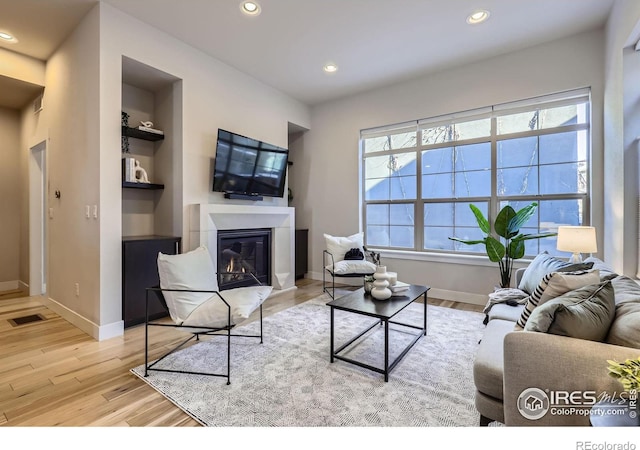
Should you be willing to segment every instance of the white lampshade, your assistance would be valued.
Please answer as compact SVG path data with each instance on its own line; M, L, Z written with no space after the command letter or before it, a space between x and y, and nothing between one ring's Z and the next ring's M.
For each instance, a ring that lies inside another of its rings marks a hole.
M596 231L594 227L580 226L558 226L557 245L557 249L560 251L572 252L571 262L581 262L582 260L580 253L593 253L597 251Z

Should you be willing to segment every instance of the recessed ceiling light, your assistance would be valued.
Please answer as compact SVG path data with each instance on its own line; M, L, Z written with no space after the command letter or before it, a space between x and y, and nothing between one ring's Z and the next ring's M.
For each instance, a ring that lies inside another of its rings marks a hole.
M251 1L245 1L240 4L240 8L242 12L248 15L255 16L259 15L261 11L260 5L258 3Z
M338 70L338 66L334 63L328 63L323 66L323 70L327 73L333 73L337 71Z
M0 39L3 41L13 43L17 43L18 41L12 34L6 31L0 31Z
M484 10L478 10L467 17L466 22L469 24L477 24L481 23L485 21L489 18L490 13L488 11Z

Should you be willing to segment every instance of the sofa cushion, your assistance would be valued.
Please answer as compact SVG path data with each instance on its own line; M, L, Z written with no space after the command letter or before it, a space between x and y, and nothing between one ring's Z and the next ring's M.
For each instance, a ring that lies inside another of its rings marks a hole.
M552 272L545 275L540 282L534 291L528 298L526 302L521 315L517 322L515 329L520 331L524 328L529 317L535 308L554 298L558 297L570 291L592 284L597 284L600 280L599 272L596 270L593 271L584 270L580 271L568 272Z
M553 299L534 309L525 326L525 331L533 331L542 332L588 340L599 341L604 341L615 316L615 308L614 291L611 281L607 280L601 283L580 288Z
M503 399L503 371L504 367L503 348L503 342L506 334L513 331L513 322L496 319L489 322L486 328L476 354L473 367L474 381L477 390L488 396L498 399Z
M624 276L619 276L611 280L615 293L616 306L615 317L608 334L606 341L611 344L636 348L640 348L640 286L631 278Z
M517 321L521 315L524 308L524 305L521 304L513 306L503 303L501 304L497 304L492 307L488 314L488 320L491 321L497 319L501 320L505 320L513 322Z
M593 262L573 264L548 254L546 251L537 255L525 270L520 282L518 288L530 294L532 294L544 276L550 272L561 271L565 272L591 269L593 266Z
M598 258L594 257L588 257L582 262L588 264L593 264L592 268L599 270L601 279L602 281L616 277L618 274L614 271L612 267L608 265Z

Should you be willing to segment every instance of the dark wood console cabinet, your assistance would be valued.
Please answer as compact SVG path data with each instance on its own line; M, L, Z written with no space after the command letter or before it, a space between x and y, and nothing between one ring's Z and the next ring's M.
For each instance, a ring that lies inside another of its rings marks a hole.
M159 251L165 254L175 254L180 253L181 237L149 235L151 236L137 236L123 237L122 248L122 313L125 328L142 323L145 319L145 304L146 288L160 285L157 267L157 256ZM157 299L150 296L150 318L155 319L167 316L168 312L165 305L161 305Z
M304 277L308 270L308 229L295 229L295 279L305 278Z

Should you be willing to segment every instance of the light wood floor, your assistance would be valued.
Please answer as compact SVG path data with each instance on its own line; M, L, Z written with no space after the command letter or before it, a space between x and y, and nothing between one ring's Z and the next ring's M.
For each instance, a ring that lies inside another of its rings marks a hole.
M98 342L43 306L36 297L9 298L0 295L0 426L176 426L193 427L199 424L142 381L130 373L129 369L144 363L144 326L137 326L126 329L124 336ZM309 300L323 293L321 282L304 279L297 283L298 289L271 298L264 304L264 317ZM154 334L156 346L150 352L150 359L156 357L183 335L164 328ZM428 303L454 308L481 311L482 307L460 303L439 301L430 299ZM39 314L44 320L16 326L10 319Z

